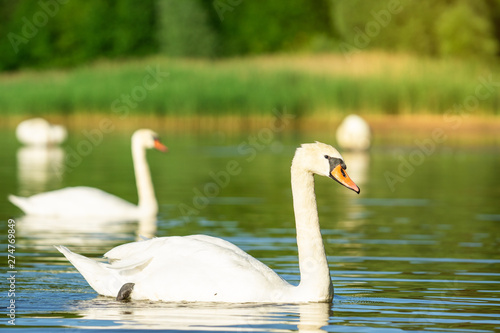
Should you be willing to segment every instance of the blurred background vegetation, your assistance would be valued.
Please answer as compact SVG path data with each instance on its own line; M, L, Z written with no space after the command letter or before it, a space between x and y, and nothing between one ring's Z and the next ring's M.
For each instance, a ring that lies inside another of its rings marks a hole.
M98 58L137 57L160 52L170 56L205 57L223 57L276 52L317 51L336 51L342 41L356 47L353 42L359 31L370 34L366 26L370 21L376 20L381 26L375 37L371 39L366 48L408 52L428 56L452 56L490 58L498 56L500 37L500 0L393 0L383 1L361 0L295 0L291 1L237 0L145 0L141 1L123 0L40 0L1 0L0 35L4 36L0 45L0 64L2 71L28 67L70 66ZM19 44L18 52L13 52L10 32L29 39L29 45ZM388 11L391 5L398 10L384 17L383 11ZM23 36L23 27L27 33L38 29L33 37Z
M278 0L274 1L254 0L108 0L0 0L0 71L0 108L7 113L28 113L93 111L110 112L110 104L123 93L130 92L144 77L147 64L154 64L169 72L172 84L163 84L149 95L138 110L159 114L213 112L235 113L260 112L285 105L298 115L332 108L346 110L366 109L390 114L424 112L441 112L464 100L478 84L477 80L497 72L497 63L500 52L500 0ZM477 106L482 112L497 114L499 98L495 95ZM30 74L13 76L12 72L27 69ZM261 61L243 61L261 56ZM42 77L35 71L48 70ZM294 62L284 55L296 57Z

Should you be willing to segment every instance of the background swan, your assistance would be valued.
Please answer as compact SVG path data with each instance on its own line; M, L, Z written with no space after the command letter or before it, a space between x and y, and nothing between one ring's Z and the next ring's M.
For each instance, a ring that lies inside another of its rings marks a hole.
M79 271L95 291L102 295L109 296L119 295L118 299L125 298L171 301L244 302L328 302L332 300L333 292L329 269L321 236L314 190L314 174L329 177L359 194L359 189L345 172L346 166L340 154L331 146L317 142L313 144L304 144L296 150L291 169L293 203L296 221L298 251L301 280L299 286L293 286L280 277L271 269L236 246L222 239L201 235L178 237L164 237L125 244L108 251L105 255L109 260L109 264L99 262L74 253L62 246L56 246Z
M158 206L155 196L149 168L146 159L146 149L154 148L161 151L166 151L166 147L160 142L156 133L147 129L136 130L132 137L132 153L139 200L138 206L96 188L84 187L70 187L59 190L37 194L30 197L20 197L9 194L9 200L29 215L59 217L83 217L88 216L133 219L150 216L157 216Z
M357 115L351 114L344 119L341 123L337 129L336 136L338 145L344 150L348 150L359 151L366 150L370 147L371 143L371 133L370 128L368 124L364 119Z
M57 145L63 143L67 136L67 130L61 125L54 125L41 118L33 118L20 122L16 129L16 137L22 144L27 145L43 146L50 145Z

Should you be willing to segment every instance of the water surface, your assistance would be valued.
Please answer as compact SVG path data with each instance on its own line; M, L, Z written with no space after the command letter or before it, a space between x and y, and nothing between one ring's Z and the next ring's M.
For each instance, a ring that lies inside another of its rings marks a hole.
M61 149L34 152L22 147L14 140L13 130L0 133L4 147L0 151L2 185L0 191L1 244L8 244L8 218L16 220L16 327L35 332L80 329L162 329L200 331L237 331L388 332L411 331L434 332L492 332L500 330L500 153L499 147L439 147L430 155L410 165L414 170L403 170L401 165L415 154L415 148L379 144L367 154L344 154L350 176L362 188L359 196L327 178L316 177L316 191L322 232L336 295L332 304L278 305L241 304L237 305L139 302L122 303L97 295L79 274L52 245L62 244L81 254L98 258L112 247L144 237L176 235L207 234L231 241L271 267L291 283L297 284L299 279L289 171L294 150L300 143L318 140L335 143L330 133L275 135L264 141L251 141L258 133L228 136L221 132L211 136L160 133L171 151L166 154L150 151L148 155L160 208L158 219L138 221L60 220L26 217L5 199L9 193L28 195L69 186L83 185L97 187L133 202L137 201L130 151L129 132L108 133L101 142L84 155L72 156L85 138L76 132ZM13 297L8 297L7 249L3 246L4 265L1 294L4 323L9 328L6 306ZM238 173L225 178L229 163L237 163ZM390 173L402 177L395 184L387 180Z

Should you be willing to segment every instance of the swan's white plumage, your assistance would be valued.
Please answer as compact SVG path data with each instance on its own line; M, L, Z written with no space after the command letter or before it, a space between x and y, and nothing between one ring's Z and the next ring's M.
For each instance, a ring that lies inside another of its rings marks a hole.
M53 191L37 194L30 197L20 197L13 195L9 195L8 199L28 215L51 217L106 217L120 219L134 219L156 215L158 207L145 154L146 149L154 148L157 134L150 130L142 129L136 131L132 137L132 152L137 186L139 197L139 205L132 204L118 197L95 188L81 186L77 187L71 187Z
M370 127L366 121L361 117L355 114L351 114L344 119L339 126L336 133L337 142L340 147L345 150L349 150L358 151L366 150L370 147L371 143L371 132Z
M130 203L118 197L96 188L86 187L81 186L79 187L70 187L58 190L37 194L30 197L21 197L9 195L9 200L29 215L58 217L69 216L99 216L103 217L107 216L112 217L137 218L137 206Z
M116 297L121 287L127 283L135 283L131 295L132 299L143 299L169 301L224 302L272 302L276 303L291 302L330 302L333 296L333 288L319 227L314 190L314 174L330 176L332 172L331 158L342 159L337 150L330 146L318 142L313 144L305 144L296 150L291 169L292 181L292 189L297 231L297 239L301 280L299 286L293 286L284 280L271 269L236 246L222 239L203 235L163 237L121 245L105 253L109 263L100 263L76 254L61 246L57 247L80 272L88 282L99 294Z
M16 129L16 136L19 141L26 145L42 146L51 145L56 145L64 142L67 136L67 131L63 126L51 124L43 118L33 118L20 122Z
M121 245L106 253L109 263L100 263L74 253L63 247L57 247L80 272L97 292L102 295L115 297L124 283L135 283L133 294L134 299L142 299L172 301L240 302L253 302L272 301L278 292L285 293L291 286L268 267L232 244L221 239L202 235L180 237L177 236L158 238ZM261 286L257 290L251 286Z

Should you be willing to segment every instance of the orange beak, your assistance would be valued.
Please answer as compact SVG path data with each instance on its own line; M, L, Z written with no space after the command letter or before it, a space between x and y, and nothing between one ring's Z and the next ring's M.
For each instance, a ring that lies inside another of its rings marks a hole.
M337 165L331 172L331 177L338 182L344 186L354 191L359 194L360 190L358 186L353 182L345 171L341 166L342 165Z
M168 150L169 149L158 140L160 139L154 139L154 148L162 152L167 152Z

